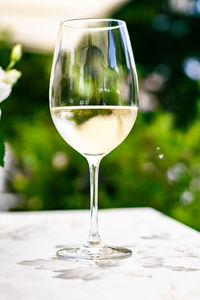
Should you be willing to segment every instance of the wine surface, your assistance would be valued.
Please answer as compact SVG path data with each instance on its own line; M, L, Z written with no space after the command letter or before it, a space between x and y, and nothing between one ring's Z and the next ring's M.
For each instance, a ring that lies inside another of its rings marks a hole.
M51 112L54 123L59 133L67 143L83 155L105 155L111 151L121 143L127 136L131 130L135 122L138 109L136 106L66 106L62 107L57 107L51 108Z

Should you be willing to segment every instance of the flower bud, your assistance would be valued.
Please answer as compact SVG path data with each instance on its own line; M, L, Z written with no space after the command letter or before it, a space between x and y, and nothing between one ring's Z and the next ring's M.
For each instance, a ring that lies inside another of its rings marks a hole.
M21 44L16 44L13 48L11 52L11 61L15 62L15 63L19 61L21 59L22 53L22 48Z

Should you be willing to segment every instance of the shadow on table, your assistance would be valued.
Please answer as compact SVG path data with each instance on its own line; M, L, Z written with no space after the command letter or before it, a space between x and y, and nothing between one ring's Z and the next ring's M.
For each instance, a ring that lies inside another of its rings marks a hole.
M186 246L182 246L170 247L170 243L166 249L166 243L162 245L160 242L155 244L150 243L146 243L143 245L127 245L125 246L133 251L132 257L121 260L99 261L67 261L56 257L45 259L25 260L17 263L18 265L34 267L35 270L44 270L53 272L53 278L66 279L81 279L87 281L101 279L112 273L129 276L138 277L146 277L151 278L156 276L157 273L158 277L161 269L167 269L173 272L189 272L200 271L200 260L199 247L191 249ZM63 244L55 247L58 248L62 248ZM157 237L153 239L157 242Z
M54 257L49 259L43 259L27 260L19 262L17 264L25 266L35 267L36 270L49 270L55 273L55 277L54 275L53 278L66 279L72 279L93 280L100 279L104 277L111 267L116 267L120 265L120 261L116 261L88 262L82 262L78 261L78 262L67 261Z

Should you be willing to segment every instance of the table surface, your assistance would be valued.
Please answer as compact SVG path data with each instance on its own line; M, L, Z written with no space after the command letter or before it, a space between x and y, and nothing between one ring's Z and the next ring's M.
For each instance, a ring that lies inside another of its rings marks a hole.
M65 245L72 245L84 242L87 236L89 225L89 211L67 211L4 213L0 213L0 300L6 300L59 299L82 300L115 299L148 300L187 300L200 299L200 234L193 230L177 222L150 208L136 208L132 209L101 210L99 214L100 229L103 241L110 245L128 246L133 252L132 257L113 263L108 262L94 263L69 262L56 258L56 250Z

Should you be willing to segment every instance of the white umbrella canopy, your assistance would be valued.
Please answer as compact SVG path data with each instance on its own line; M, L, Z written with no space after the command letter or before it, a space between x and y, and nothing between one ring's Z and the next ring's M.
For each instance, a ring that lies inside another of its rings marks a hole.
M57 35L60 22L64 20L73 18L90 17L98 18L99 17L107 17L120 6L127 2L127 0L0 0L0 31L7 31L11 33L11 37L13 42L21 43L26 48L32 51L49 52L53 50Z

